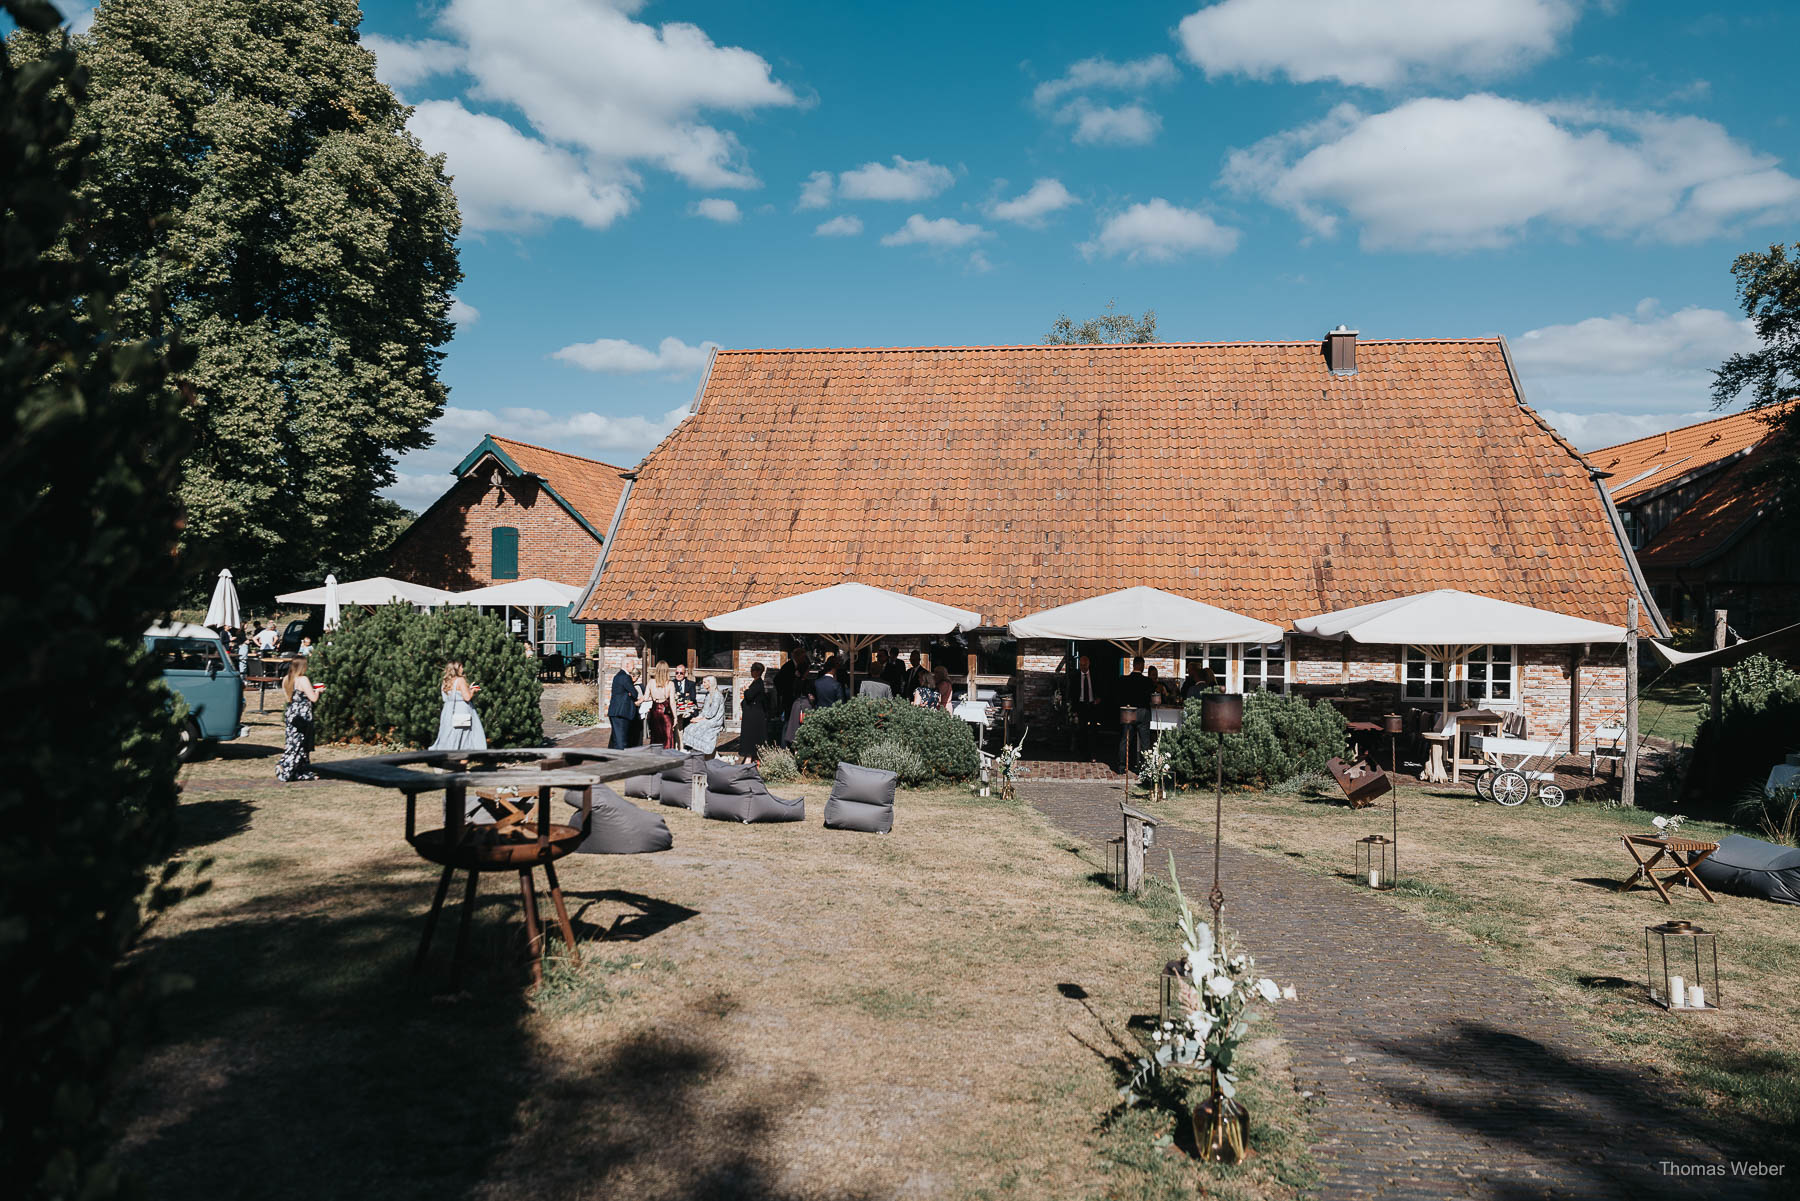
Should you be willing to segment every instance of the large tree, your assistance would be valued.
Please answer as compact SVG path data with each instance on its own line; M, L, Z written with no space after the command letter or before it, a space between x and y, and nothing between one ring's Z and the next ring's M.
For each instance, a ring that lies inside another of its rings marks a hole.
M103 0L79 51L92 83L77 131L101 136L87 195L103 218L154 213L156 222L120 223L121 237L104 249L128 280L121 302L140 327L149 325L148 298L162 291L179 334L194 350L196 446L182 467L181 496L187 509L186 543L230 563L255 591L356 561L386 517L371 501L393 479L396 454L427 445L448 393L438 377L443 347L454 333L447 311L460 276L456 243L461 218L440 157L426 154L404 127L410 112L374 75L374 56L359 44L356 0Z
M0 599L0 1009L0 1189L23 1199L102 1199L119 1188L100 1116L113 1068L148 981L120 965L140 926L138 905L150 868L167 850L176 796L172 704L141 638L148 621L176 602L184 569L174 550L180 521L175 484L190 432L180 392L168 382L183 357L167 340L121 334L112 301L119 282L95 247L122 235L109 221L147 225L145 212L102 214L80 198L102 153L91 139L71 138L87 83L54 9L40 0L0 0L18 28L0 51L0 509L0 557L14 573ZM157 298L148 291L133 298L141 326L157 324Z
M1751 252L1740 255L1732 266L1740 302L1763 344L1760 349L1730 356L1717 372L1713 390L1716 407L1726 407L1748 390L1750 409L1761 411L1780 439L1767 466L1790 507L1800 500L1800 406L1787 403L1800 395L1800 243L1794 244L1795 259L1788 256L1788 246L1773 243L1766 253Z
M1153 343L1157 342L1155 310L1146 310L1141 318L1115 311L1114 302L1109 302L1102 314L1077 324L1065 314L1060 315L1042 342L1049 345Z

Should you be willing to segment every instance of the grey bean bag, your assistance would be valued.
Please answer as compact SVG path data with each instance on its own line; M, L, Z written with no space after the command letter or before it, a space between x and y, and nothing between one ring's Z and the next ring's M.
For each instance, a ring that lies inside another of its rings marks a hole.
M1787 904L1800 905L1800 850L1737 835L1729 835L1720 838L1718 850L1695 867L1695 873L1709 888Z
M661 776L647 775L627 778L618 785L618 791L625 797L642 799L661 800Z
M707 780L707 760L704 754L694 752L685 756L681 762L663 771L660 776L661 784L659 798L662 804L684 808L691 808L691 780Z
M799 821L804 819L804 798L786 799L771 795L754 764L726 764L713 759L706 764L708 783L705 817L746 822L770 822Z
M576 849L577 854L629 854L652 853L670 849L673 842L671 833L660 816L639 808L604 785L593 787L592 810L588 835ZM564 794L565 800L579 812L580 794L572 789Z
M824 812L824 826L828 828L880 833L891 832L897 775L893 772L840 762Z

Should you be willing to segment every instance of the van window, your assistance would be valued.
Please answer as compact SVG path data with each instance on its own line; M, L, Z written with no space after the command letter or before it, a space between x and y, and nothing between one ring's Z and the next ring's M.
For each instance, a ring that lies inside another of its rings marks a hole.
M210 664L220 662L218 644L211 640L188 638L166 638L154 640L151 653L162 671L191 670L206 671Z

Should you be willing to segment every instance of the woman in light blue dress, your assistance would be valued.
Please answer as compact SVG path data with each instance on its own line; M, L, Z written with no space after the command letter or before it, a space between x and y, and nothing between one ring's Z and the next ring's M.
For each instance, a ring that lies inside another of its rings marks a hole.
M486 750L487 742L479 714L472 705L474 694L481 689L466 680L462 663L452 660L444 669L441 692L443 703L436 739L430 749L435 750Z

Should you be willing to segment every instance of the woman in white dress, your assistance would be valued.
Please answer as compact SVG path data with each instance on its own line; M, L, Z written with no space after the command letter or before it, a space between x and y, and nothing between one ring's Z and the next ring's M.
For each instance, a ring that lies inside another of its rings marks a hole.
M466 750L487 749L487 742L479 714L473 708L472 701L479 687L470 684L464 675L463 665L458 661L451 661L445 666L441 689L443 704L436 738L430 750Z
M702 679L698 699L699 710L681 734L683 746L688 750L704 753L710 758L715 753L719 736L724 724L724 698L715 677L709 676Z

